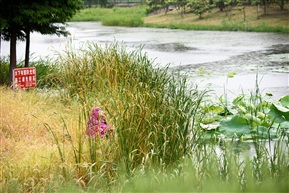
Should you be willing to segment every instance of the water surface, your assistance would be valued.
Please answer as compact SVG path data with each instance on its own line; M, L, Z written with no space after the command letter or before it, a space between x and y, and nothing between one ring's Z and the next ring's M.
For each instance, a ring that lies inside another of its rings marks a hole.
M189 76L191 83L197 84L201 87L211 84L211 87L218 96L222 95L225 89L232 97L243 92L253 92L257 81L260 89L263 93L270 92L277 98L284 95L289 94L289 82L288 78L289 66L289 35L284 34L270 33L234 32L204 31L192 31L168 29L143 28L113 27L106 27L97 22L79 22L75 23L68 23L67 30L72 34L68 37L58 37L54 35L41 35L35 32L31 36L31 53L34 58L49 56L54 56L56 52L62 52L69 45L75 49L79 49L86 42L95 42L102 46L115 42L126 45L128 49L136 49L142 45L144 51L158 66L165 66L169 64L170 70L179 70ZM17 52L19 60L24 58L25 44L20 42L17 46ZM2 56L9 55L9 42L2 42ZM237 72L233 78L226 77L229 72Z

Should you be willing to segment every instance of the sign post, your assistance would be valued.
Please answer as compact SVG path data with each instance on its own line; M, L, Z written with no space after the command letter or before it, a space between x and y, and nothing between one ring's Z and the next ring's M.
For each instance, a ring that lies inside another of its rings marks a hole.
M14 89L20 89L35 88L36 86L36 68L34 67L31 67L27 68L17 68L13 70L13 85Z

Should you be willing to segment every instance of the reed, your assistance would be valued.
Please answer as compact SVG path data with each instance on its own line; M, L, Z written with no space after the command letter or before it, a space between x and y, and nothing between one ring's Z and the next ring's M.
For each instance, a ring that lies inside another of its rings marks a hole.
M144 172L140 170L138 175L135 175L134 179L126 183L123 183L123 192L139 192L137 191L149 192L155 191L162 192L257 192L261 191L276 192L284 192L288 191L288 167L287 160L282 159L278 162L278 166L284 170L274 174L271 165L271 154L263 153L262 158L257 158L257 155L250 155L249 150L245 150L239 151L232 141L230 141L218 145L214 144L204 144L195 148L191 156L185 158L175 167L161 171L157 168ZM279 149L277 144L274 148L278 149L278 156L288 156L288 150ZM288 144L286 145L288 149Z
M142 17L138 15L128 15L130 16L124 15L115 15L117 16L112 16L102 19L102 25L107 26L116 26L133 27L139 27L143 26L144 22Z
M142 26L144 22L143 18L146 14L146 7L144 6L135 6L137 7L125 8L117 8L117 7L112 9L104 8L90 8L84 9L82 10L73 17L71 21L73 22L82 21L97 21L102 22L103 25L110 26L120 26L135 27Z
M279 128L278 138L263 138L256 134L256 138L244 143L241 138L216 138L214 134L208 137L207 133L214 133L199 126L207 119L216 121L207 97L207 90L200 90L196 87L188 88L186 78L177 73L170 73L167 68L158 68L139 48L129 51L115 43L102 47L90 42L85 48L77 51L68 50L54 61L56 67L48 75L58 80L49 82L49 90L37 89L26 91L13 91L5 87L1 87L1 110L0 134L1 143L0 166L2 171L0 185L2 192L117 192L155 191L164 192L173 191L208 192L225 191L236 192L273 191L288 192L289 188L288 183L289 176L288 163L289 151L287 117L288 97L281 98L279 106L269 106L261 97L258 92L252 94L248 99L242 95L234 101L235 108L246 109L251 118L270 109L271 114L264 116L262 121L275 121L274 126ZM103 112L97 122L98 130L103 123L111 128L102 134L92 135L89 131L94 107L99 107ZM256 123L249 118L246 123L250 130ZM243 116L245 112L239 112L239 116ZM265 147L270 142L270 148Z
M152 62L142 53L140 48L130 52L116 44L108 45L104 48L91 43L83 51L78 53L68 50L65 55L59 56L55 62L56 66L55 72L58 76L58 83L52 87L58 89L57 95L67 105L75 103L79 104L79 118L70 123L61 117L62 132L57 125L44 123L47 130L56 144L62 176L69 179L72 169L78 184L94 189L102 188L107 191L115 182L116 178L121 175L117 170L123 170L115 166L120 165L124 167L123 171L127 177L134 175L134 171L146 162L148 169L154 165L161 165L165 168L170 167L181 158L190 152L192 141L190 134L193 130L198 107L205 92L194 89L190 91L186 86L186 80L178 76L173 76L165 69L153 67ZM90 138L85 135L90 110L99 105L108 115L106 121L112 125L115 135L103 138Z
M190 92L186 87L186 81L169 74L166 69L154 68L150 60L138 50L127 52L124 47L119 47L115 44L111 45L107 45L104 49L95 44L90 44L88 49L78 57L73 53L68 51L66 57L62 58L58 63L61 76L60 91L64 99L75 98L85 105L91 106L93 104L103 107L108 113L109 119L113 124L116 129L119 152L119 159L126 159L127 169L129 171L141 164L142 160L147 156L151 157L152 164L161 162L160 160L169 165L187 153L190 146L190 140L189 135L192 130L199 105L205 92L194 89Z

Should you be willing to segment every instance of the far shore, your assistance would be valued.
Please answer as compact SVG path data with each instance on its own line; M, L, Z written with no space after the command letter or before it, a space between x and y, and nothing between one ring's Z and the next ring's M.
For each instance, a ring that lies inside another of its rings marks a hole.
M288 5L282 10L276 5L272 4L267 10L266 14L255 6L245 6L241 9L236 7L230 7L224 11L220 11L217 7L208 12L204 13L201 17L190 12L182 13L180 10L176 9L166 12L158 12L155 14L147 14L148 6L122 7L116 7L112 9L106 8L87 8L82 10L73 17L71 21L73 22L88 21L96 21L100 22L105 26L115 26L138 27L167 28L173 29L194 30L232 31L264 32L271 32L289 34L289 9Z

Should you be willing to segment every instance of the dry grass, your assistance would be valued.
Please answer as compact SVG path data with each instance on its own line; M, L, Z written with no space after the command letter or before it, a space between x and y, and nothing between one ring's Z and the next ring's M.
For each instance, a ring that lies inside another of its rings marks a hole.
M62 132L62 123L60 117L62 117L68 120L72 120L75 114L72 109L63 106L63 104L54 97L48 97L33 90L29 92L23 91L18 91L14 92L13 90L2 87L0 87L1 105L0 112L1 116L0 129L0 144L1 142L0 151L1 151L0 158L0 163L1 167L9 164L19 168L16 171L20 173L22 166L46 166L53 163L57 160L58 161L57 149L52 140L49 132L45 128L44 123L54 125L57 131L55 132Z
M269 25L267 26L277 27L275 26L289 28L289 17L288 4L285 10L281 10L278 6L274 5L270 5L268 10L266 15L261 8L257 13L257 6L245 6L245 12L246 16L244 18L244 11L239 9L236 7L230 7L227 12L225 11L221 12L218 8L214 8L211 12L204 14L200 20L196 14L192 13L181 14L180 10L177 10L166 13L168 14L162 13L158 14L149 16L144 19L145 24L187 24L198 25L215 26L219 26L223 24L225 20L229 20L235 23L242 23L250 26Z

